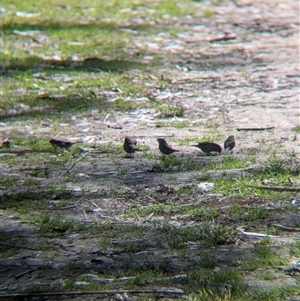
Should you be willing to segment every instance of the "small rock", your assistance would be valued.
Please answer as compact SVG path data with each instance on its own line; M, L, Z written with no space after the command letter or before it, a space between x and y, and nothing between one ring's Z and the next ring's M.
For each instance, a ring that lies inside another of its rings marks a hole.
M26 111L30 109L30 106L27 105L22 103L18 103L16 106L17 109L22 111Z
M221 271L220 267L215 267L213 271L213 273L219 273Z
M122 295L120 294L114 294L113 297L114 300L119 301L124 301L124 299Z
M300 269L300 260L299 260L292 262L292 266L293 268Z
M69 186L66 187L67 190L72 192L73 195L77 197L81 196L82 194L82 189L79 187L69 185Z
M83 173L78 173L78 175L77 173L78 177L84 178L88 178L89 176Z
M95 258L91 260L92 263L103 264L113 264L114 262L114 261L105 257L97 257L99 258Z
M206 192L210 191L214 189L214 183L201 183L197 185L196 190L202 192Z
M18 112L17 111L13 109L9 109L6 113L8 115L14 115Z
M74 286L79 287L85 287L89 285L89 283L81 281L78 281L74 283Z
M85 274L81 275L81 278L83 278L91 281L95 283L98 283L105 284L114 282L114 279L109 279L101 278L96 275L92 274Z
M96 209L92 209L91 212L100 212L102 210L99 208L94 208Z

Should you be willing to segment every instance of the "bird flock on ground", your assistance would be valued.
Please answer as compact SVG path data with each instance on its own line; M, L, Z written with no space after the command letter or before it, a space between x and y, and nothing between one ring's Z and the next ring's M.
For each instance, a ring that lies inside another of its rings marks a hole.
M192 146L199 148L203 152L208 154L212 152L216 152L220 154L222 151L222 147L218 144L214 142L207 141L203 142L199 142L198 144ZM123 148L126 153L131 155L138 151L143 151L137 147L137 140L133 137L126 136L123 144ZM157 138L158 143L158 147L161 153L165 155L169 155L175 152L179 152L179 150L174 148L168 144L164 138ZM79 142L73 142L55 139L50 139L49 142L53 147L68 148L72 146L73 144ZM235 135L231 135L224 141L224 151L228 151L232 150L235 146Z
M221 153L222 149L220 145L214 142L206 141L205 142L201 142L195 145L191 145L198 148L205 153L216 152ZM135 138L131 138L127 136L126 135L124 142L123 147L125 151L129 154L133 154L137 151L141 151L142 150L137 147L137 141ZM158 143L159 143L158 147L161 153L165 155L169 155L175 152L177 152L180 150L174 148L168 144L166 140L163 138L157 138ZM235 135L231 135L225 140L224 145L224 151L228 151L232 150L235 146Z

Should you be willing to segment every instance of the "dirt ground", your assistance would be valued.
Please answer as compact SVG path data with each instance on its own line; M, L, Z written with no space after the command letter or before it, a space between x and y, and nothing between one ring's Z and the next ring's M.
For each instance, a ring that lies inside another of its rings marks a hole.
M245 160L251 149L257 149L258 162L263 162L271 152L283 155L294 152L299 154L299 139L291 129L299 125L299 1L246 1L226 2L216 7L217 17L213 19L200 19L190 16L163 20L167 24L177 23L182 25L182 30L174 37L163 31L159 36L136 36L135 47L154 53L161 52L163 56L161 74L168 83L163 89L154 85L150 75L148 85L151 98L184 106L184 118L161 119L153 108L141 108L129 113L102 114L98 111L87 112L77 116L67 115L65 123L58 124L70 139L80 138L86 142L100 146L110 142L117 146L121 144L125 135L135 134L140 144L148 145L150 150L159 157L156 140L157 136L165 136L175 145L178 140L185 137L198 137L209 135L214 127L225 138L232 133L236 135L237 147L232 155ZM110 242L113 247L111 251L102 251L99 242L99 233L86 237L79 234L67 232L55 237L40 234L35 224L22 221L21 216L9 215L1 209L1 229L12 234L11 245L19 245L25 236L28 243L13 257L0 256L0 291L8 293L21 292L33 286L50 290L69 280L75 280L86 274L96 275L105 271L125 270L129 266L157 265L166 263L169 275L182 275L193 269L200 259L199 250L207 251L206 247L197 242L189 242L184 258L166 247L164 233L151 229L154 224L164 223L174 227L193 225L202 221L187 216L173 214L167 219L154 215L147 218L124 217L123 212L133 208L143 208L155 204L202 204L206 210L214 206L222 210L216 221L222 225L242 226L238 221L231 219L228 209L233 201L245 207L255 203L257 207L273 209L290 204L291 200L283 200L278 203L256 198L236 200L223 196L195 191L187 195L175 193L179 188L197 185L199 172L152 172L154 166L159 165L157 158L148 159L138 152L133 160L107 153L94 153L76 164L70 172L74 177L67 184L74 193L74 205L54 213L63 218L69 218L87 224L97 221L112 223L116 228L131 225L144 226L150 228L146 237L134 238L135 242L144 244L144 249L135 253L120 253L116 251L133 240L129 234ZM251 258L254 239L244 238L238 234L234 237L224 237L224 245L212 248L218 267L226 268L235 258ZM246 286L266 288L287 285L299 285L299 273L295 276L275 267L271 271L277 276L272 282L257 278L252 272L244 273ZM11 120L3 120L2 128L8 135L12 130L19 135L48 136L51 129L45 120L39 123L28 120L26 128ZM50 179L39 175L39 191L51 183L58 184L62 173L70 167L71 161L62 166L41 166L51 172ZM299 210L295 212L278 214L267 223L295 227L300 220ZM288 250L280 248L283 243L294 242L300 238L298 232L284 232L272 239L273 249L280 249L283 254ZM221 159L216 156L206 157L190 146L179 146L181 157L193 156L201 163ZM1 168L2 175L13 175L20 179L32 177L18 167L3 164ZM158 122L174 122L188 120L196 125L185 128L157 127ZM165 279L148 285L146 287L185 287L172 282L169 286ZM236 128L275 127L272 131L237 131ZM41 245L52 245L52 252L32 249L37 242ZM59 200L54 195L47 198L49 213ZM208 43L208 39L233 36L233 39ZM265 225L256 224L252 232L263 233ZM13 189L27 192L29 188L16 183ZM122 282L113 282L112 288L122 288ZM127 73L134 78L139 71L131 70ZM82 267L78 270L68 268L78 263ZM160 191L160 185L174 190ZM135 100L143 105L145 98ZM295 199L300 198L299 192L295 192ZM149 198L149 192L154 194L156 198ZM117 190L118 196L112 195ZM150 56L143 61L151 60ZM124 169L127 173L121 174Z

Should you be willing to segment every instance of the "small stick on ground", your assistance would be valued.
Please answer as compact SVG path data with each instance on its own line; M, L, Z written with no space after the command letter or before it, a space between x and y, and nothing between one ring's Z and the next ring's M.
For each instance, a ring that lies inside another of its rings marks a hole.
M41 267L36 267L38 268L31 269L19 274L15 276L15 279L18 279L23 276L36 270L40 268Z
M103 122L104 124L110 116L110 114L107 114L104 119Z
M258 131L271 130L276 128L274 127L267 127L265 128L237 128L237 131Z
M227 34L225 34L225 35L212 38L208 39L208 42L222 41L233 40L231 39L236 39L236 35L232 34L231 35Z
M99 206L93 202L89 202L88 200L88 202L97 208L99 208Z
M88 220L88 218L84 210L83 213L83 214L86 220Z
M71 209L77 207L77 205L69 205L71 206L67 206L60 208L53 208L50 210L62 210Z
M271 226L278 228L284 231L296 232L300 232L300 228L291 227L285 226L278 224L271 224Z
M264 234L253 232L246 232L242 229L241 228L237 228L237 229L240 233L240 235L242 235L246 237L259 239L262 238L275 238L276 236Z
M2 280L3 284L4 282L4 281L11 277L11 275L12 275L14 270L12 269L10 273L7 277ZM5 269L5 271L6 271L6 270Z
M218 202L221 202L225 200L226 198L227 200L227 196L225 197L224 197L218 200Z
M55 151L53 150L44 149L44 150L25 149L5 149L7 150L2 150L1 149L0 154L4 153L15 154L18 156L25 155L23 154L30 153L55 153Z
M82 292L84 291L68 292L58 292L38 293L18 294L14 294L0 295L0 299L15 298L25 298L36 297L57 296L66 295L71 296L94 295L104 295L125 294L123 293L130 294L144 294L167 295L171 295L178 296L183 295L186 293L185 292L179 289L148 289L144 290L126 290L104 291L88 291Z
M64 172L60 175L57 177L59 178L61 177L70 171L75 165L77 163L81 160L88 154L90 153L88 152L86 152L86 153L81 156L81 157L74 161L72 165Z
M300 191L300 188L283 187L275 186L271 187L273 186L259 186L247 185L247 187L249 187L259 189L263 189L279 191L289 191L293 192L296 191L294 192Z

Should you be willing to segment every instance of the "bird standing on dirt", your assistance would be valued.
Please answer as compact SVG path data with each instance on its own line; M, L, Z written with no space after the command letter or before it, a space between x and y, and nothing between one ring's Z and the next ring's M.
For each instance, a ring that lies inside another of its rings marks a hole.
M233 149L235 146L235 136L233 135L231 135L225 140L224 145L224 149L225 151L229 151Z
M6 139L0 142L0 148L10 148L11 144L9 140L7 139Z
M159 149L163 154L167 155L171 154L175 152L178 152L179 150L174 149L167 143L165 139L161 138L158 138L157 140L159 144Z
M201 142L196 145L191 145L198 148L202 150L204 153L217 152L220 154L222 149L221 150L221 146L219 144L212 142L204 141L206 142Z
M136 148L137 142L135 138L131 138L127 136L125 136L124 145L123 143L123 148L128 154L132 154L136 152L134 151L140 151L142 150L137 147Z
M80 142L78 141L74 142L63 140L54 139L50 139L49 142L54 148L57 147L64 148L68 148L72 146L74 144Z

